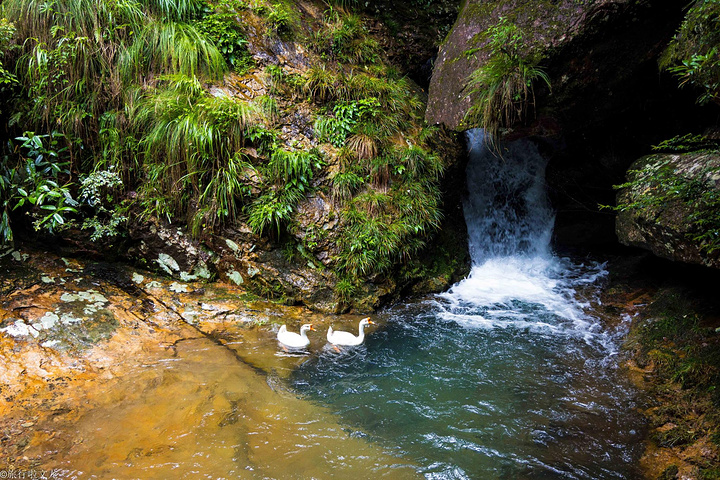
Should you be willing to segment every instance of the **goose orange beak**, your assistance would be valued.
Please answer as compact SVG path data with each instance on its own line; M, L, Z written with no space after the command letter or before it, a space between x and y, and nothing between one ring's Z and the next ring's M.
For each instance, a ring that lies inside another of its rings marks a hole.
M312 324L310 324L309 329L312 331L316 331Z

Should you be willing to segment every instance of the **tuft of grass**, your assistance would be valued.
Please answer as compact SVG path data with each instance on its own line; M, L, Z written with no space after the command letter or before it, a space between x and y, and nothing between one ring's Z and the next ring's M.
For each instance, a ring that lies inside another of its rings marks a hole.
M349 171L347 172L337 172L332 177L332 198L337 202L344 202L350 200L357 191L365 182L365 180L355 172Z
M146 181L141 190L145 193L145 206L147 215L164 215L182 213L189 203L196 204L199 215L191 224L198 233L202 226L214 226L224 218L234 219L236 214L235 201L246 191L243 186L244 172L249 166L246 160L238 153L244 144L247 130L261 120L257 106L225 95L215 97L208 95L197 78L177 75L166 77L159 87L148 92L138 103L132 119L137 130L147 132L140 144L143 153L146 172ZM157 194L167 197L167 201L158 203Z
M323 20L324 24L322 28L315 32L312 38L312 44L315 50L323 56L328 59L345 63L364 64L377 62L381 48L376 40L370 37L362 19L359 15L345 12L342 8L335 8L331 6L325 13Z
M223 56L214 43L190 23L151 21L137 34L133 44L120 56L119 69L120 77L127 83L142 80L142 76L148 71L156 75L169 74L177 74L189 76L198 76L203 75L211 79L220 79L227 70L227 65Z
M276 239L280 237L282 227L287 224L290 220L295 206L303 196L301 192L293 189L288 189L279 191L274 189L255 200L249 208L249 215L248 224L254 232L260 235L268 233L276 235Z

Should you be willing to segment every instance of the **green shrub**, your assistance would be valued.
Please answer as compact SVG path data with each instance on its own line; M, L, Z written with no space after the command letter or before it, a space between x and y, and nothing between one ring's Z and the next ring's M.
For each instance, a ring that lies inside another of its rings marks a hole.
M249 216L248 223L251 229L256 233L261 235L265 233L274 233L279 237L283 226L287 224L290 220L295 206L303 196L301 192L293 189L284 189L279 191L274 189L253 202L249 209Z
M379 104L376 98L368 98L357 101L347 102L339 102L333 107L333 117L318 117L315 123L315 130L318 140L322 141L326 141L337 147L341 147L349 136L357 131L358 125L371 120L379 114Z
M74 200L70 192L71 183L62 183L69 178L70 173L66 147L62 145L64 138L61 134L54 133L50 135L36 135L32 132L26 132L24 136L17 137L16 141L20 142L16 150L19 154L13 167L8 157L0 165L0 199L2 207L2 215L0 219L0 244L12 244L14 237L11 221L11 214L15 211L28 213L34 220L33 225L35 229L54 233L66 225L69 219L77 210L78 203Z
M274 2L269 4L269 8L264 6L260 7L257 12L265 17L270 25L269 31L280 37L281 39L288 40L292 39L296 26L299 20L291 7L282 2Z
M314 169L318 169L323 165L322 156L319 151L315 149L308 151L289 151L278 149L272 155L268 167L271 180L285 188L297 190L298 192L305 193L309 187L310 182L312 178Z
M335 201L348 201L353 195L365 182L365 180L355 172L350 171L348 172L336 172L332 177L332 196Z
M4 107L3 104L8 101L8 97L12 97L13 90L19 83L15 74L5 68L3 61L11 47L10 43L15 34L16 30L14 24L8 21L4 18L0 18L0 106L0 115L2 115Z
M370 37L361 17L355 14L345 14L340 10L330 7L325 13L323 20L324 26L313 35L312 43L316 51L326 58L345 63L363 64L377 62L380 48L376 40Z
M222 54L228 64L232 66L235 71L240 74L244 73L254 66L254 62L250 53L247 47L247 41L240 25L236 19L236 15L232 13L222 13L212 12L205 15L196 25L197 30L206 37L212 40L216 47Z
M167 216L184 212L189 204L196 204L199 215L191 214L193 229L198 232L202 226L214 226L226 219L234 219L236 211L234 203L246 191L242 185L245 177L242 172L249 166L238 152L244 144L248 129L261 121L257 106L226 96L209 96L197 78L181 76L166 77L161 86L151 91L139 101L133 120L138 131L147 132L140 145L143 150L146 180L141 189L146 215ZM168 197L168 202L158 201L158 195Z
M127 219L117 201L117 193L122 190L123 183L118 173L112 170L98 170L83 178L80 184L78 200L89 207L92 216L88 216L83 222L81 228L92 230L91 241L97 241L103 238L113 238L119 234L119 228Z

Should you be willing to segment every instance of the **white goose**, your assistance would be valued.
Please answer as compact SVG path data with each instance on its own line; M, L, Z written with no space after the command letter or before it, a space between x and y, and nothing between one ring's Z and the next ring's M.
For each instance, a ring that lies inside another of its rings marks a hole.
M300 333L288 332L285 325L281 326L277 334L277 339L284 347L295 348L304 348L308 346L310 342L307 336L307 331L310 330L314 331L313 324L303 324L300 329Z
M364 331L365 326L376 323L371 321L369 317L361 320L359 324L359 334L356 336L351 333L343 331L334 331L331 325L329 328L327 334L327 338L328 342L334 345L353 346L362 344L365 336Z

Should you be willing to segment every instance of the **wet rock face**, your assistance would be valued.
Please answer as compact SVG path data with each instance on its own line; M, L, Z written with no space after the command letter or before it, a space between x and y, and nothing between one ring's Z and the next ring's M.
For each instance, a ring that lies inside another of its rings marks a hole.
M616 231L619 241L626 245L647 249L656 255L671 260L720 268L720 252L714 250L712 245L713 231L717 233L717 199L720 194L720 153L699 153L650 155L640 159L631 166L628 176L629 186L618 194L617 204L630 206L619 213L616 222Z
M311 197L306 213L313 226L300 229L298 235L324 235L322 243L317 244L316 252L284 252L282 246L267 238L256 235L244 223L227 229L219 234L207 235L195 240L180 228L158 223L143 223L130 230L137 245L128 251L127 258L133 263L165 274L177 280L186 281L217 279L232 284L266 298L282 299L289 304L304 304L320 312L336 313L339 308L339 303L334 294L332 288L336 281L333 275L325 269L323 258L331 259L327 230L332 230L337 223L330 220L329 210L314 205ZM323 222L324 215L329 217ZM322 205L323 201L315 199Z

